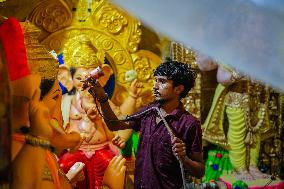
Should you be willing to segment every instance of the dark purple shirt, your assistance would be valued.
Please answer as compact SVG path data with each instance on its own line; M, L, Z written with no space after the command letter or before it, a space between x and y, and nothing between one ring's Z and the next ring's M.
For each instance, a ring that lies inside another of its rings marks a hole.
M152 110L129 122L133 129L140 132L139 142L135 167L135 181L134 185L136 189L144 188L149 189L155 188L156 189L178 189L182 187L182 179L180 166L178 161L172 151L170 136L163 122L156 123L156 118L158 114L156 110ZM186 111L181 103L180 103L179 107L170 114L166 116L166 120L173 130L176 136L181 139L186 143L187 151L187 156L192 152L202 152L202 135L200 122L193 116ZM135 114L143 112L149 108L154 106L158 106L158 104L152 104L143 108Z

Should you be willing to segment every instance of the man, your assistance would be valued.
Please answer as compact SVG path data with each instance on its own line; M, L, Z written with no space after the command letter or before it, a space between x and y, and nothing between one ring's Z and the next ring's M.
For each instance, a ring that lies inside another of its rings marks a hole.
M121 121L117 121L117 118L110 108L107 96L98 82L90 88L89 92L100 102L102 110L106 123L110 130L128 129L132 128L136 131L140 131L140 136L135 168L135 188L159 188L168 189L181 188L183 184L181 170L176 155L182 162L184 167L189 171L192 176L200 178L204 173L204 168L202 150L202 140L201 127L198 120L184 109L183 104L179 101L186 96L189 91L194 85L196 74L191 70L190 65L174 61L168 60L157 67L154 73L156 80L153 88L155 97L155 102L143 108L137 113L126 123ZM158 107L164 115L167 122L173 130L175 137L171 138L165 126L156 109L148 109L153 107Z

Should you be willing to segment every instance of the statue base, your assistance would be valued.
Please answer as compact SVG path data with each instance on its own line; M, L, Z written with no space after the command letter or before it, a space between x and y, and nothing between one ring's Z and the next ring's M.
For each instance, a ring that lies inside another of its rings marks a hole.
M249 181L245 181L248 187L248 189L264 189L262 188L269 189L283 189L284 187L284 181L278 178L277 177L274 181L270 178L266 178L264 179L254 179ZM223 174L221 178L219 178L219 180L225 183L228 189L233 189L233 184L238 181L235 173L231 173L233 174Z

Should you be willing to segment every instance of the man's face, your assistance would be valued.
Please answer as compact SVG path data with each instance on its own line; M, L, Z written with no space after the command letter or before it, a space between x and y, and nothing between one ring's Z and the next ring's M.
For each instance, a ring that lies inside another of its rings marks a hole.
M155 100L160 103L164 103L174 99L178 96L177 95L174 90L173 82L172 80L168 80L166 76L156 76L156 81L153 88L154 93L155 97Z

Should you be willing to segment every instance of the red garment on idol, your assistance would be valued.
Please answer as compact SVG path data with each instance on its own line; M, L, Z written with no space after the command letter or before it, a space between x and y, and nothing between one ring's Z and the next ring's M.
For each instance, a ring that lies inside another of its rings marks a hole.
M74 163L79 162L83 162L85 165L84 169L85 179L82 181L77 183L76 185L76 189L99 189L99 187L103 185L102 184L104 173L108 165L111 160L115 155L115 154L111 148L107 145L105 148L98 150L89 158L87 157L83 151L79 150L73 153L69 152L63 155L59 158L59 166L66 174L68 171Z

